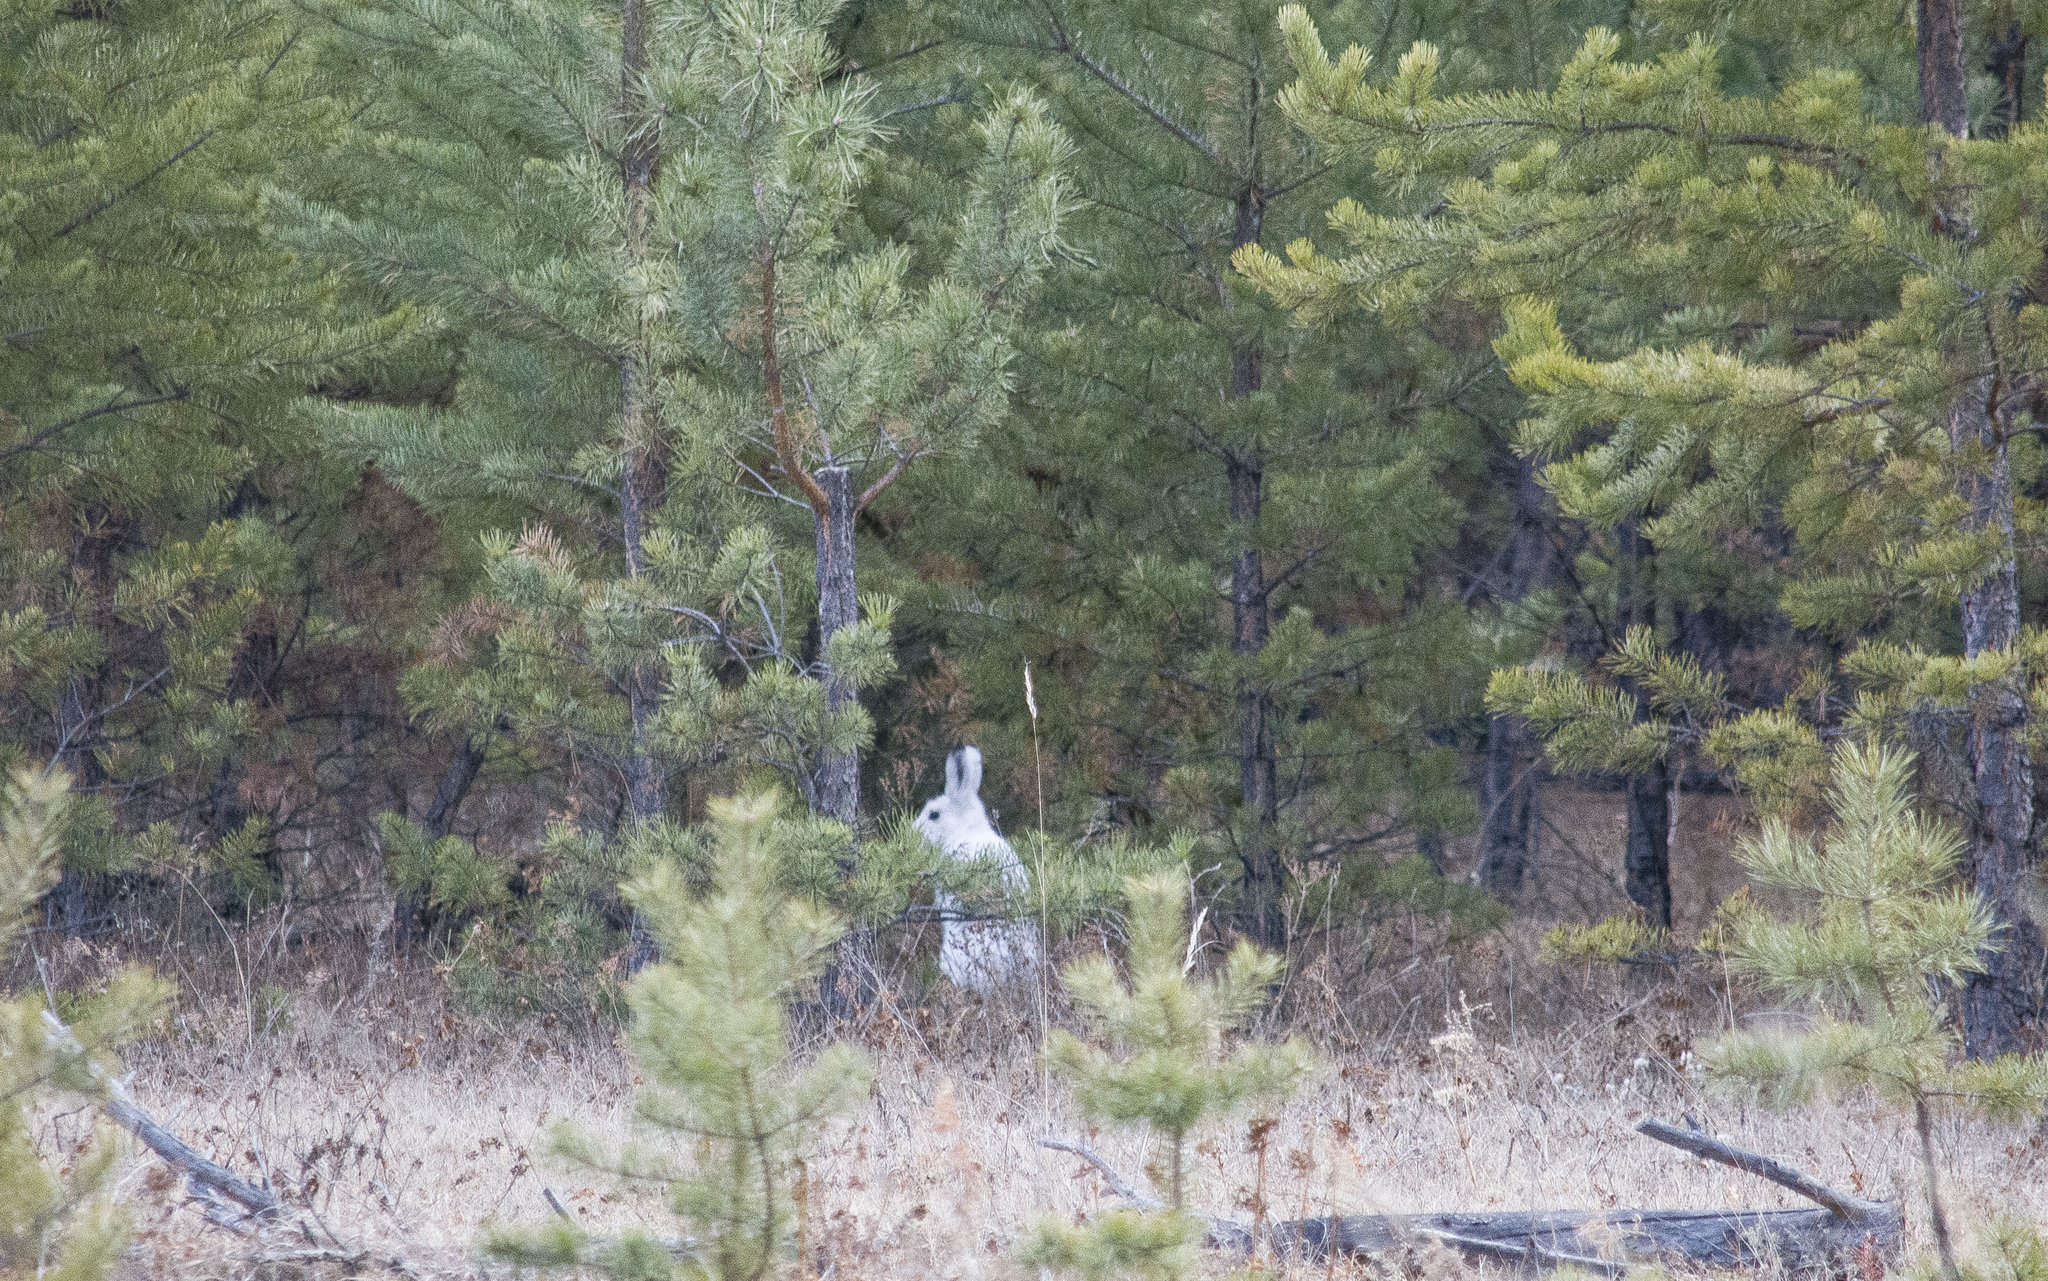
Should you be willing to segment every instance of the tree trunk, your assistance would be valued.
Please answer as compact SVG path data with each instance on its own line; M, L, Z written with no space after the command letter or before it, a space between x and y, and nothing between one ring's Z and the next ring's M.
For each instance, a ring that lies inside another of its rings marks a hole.
M1488 893L1505 901L1519 896L1527 871L1535 817L1533 774L1535 762L1526 735L1513 717L1497 716L1490 719L1478 788L1482 822L1478 870L1479 885Z
M858 606L851 469L833 464L816 470L813 477L827 499L828 514L814 514L819 653L826 655L831 637L858 621ZM834 1018L855 1018L873 1000L875 943L872 930L857 927L844 934L820 980L821 1003ZM811 781L814 812L836 819L858 833L860 790L858 751L829 752L820 747ZM837 713L858 697L826 659L825 704L828 713ZM850 859L841 868L849 877L858 869Z
M636 578L646 572L643 544L649 524L665 497L668 465L660 436L660 414L648 369L646 319L619 362L622 416L621 532L627 577ZM628 132L619 159L627 209L626 255L636 265L648 258L653 183L660 160L657 129L645 102L648 26L647 0L622 0L621 114ZM665 777L650 742L660 697L660 665L650 657L635 662L624 678L630 724L626 766L627 813L634 821L659 816L665 809Z
M1537 822L1536 755L1525 729L1512 717L1493 717L1489 723L1478 788L1481 813L1478 877L1482 889L1508 901L1518 896L1526 876ZM1544 518L1549 498L1536 479L1533 459L1517 459L1513 520L1501 580L1493 589L1501 604L1520 602L1547 584L1551 549L1545 537Z
M2033 770L2025 736L2026 704L2022 690L2004 681L1972 689L1967 753L1975 794L1974 818L1967 876L1999 922L1992 946L1980 957L1985 968L1965 983L1961 1000L1966 1053L1976 1059L2023 1049L2039 1027L2048 951L2027 902L2033 870ZM2011 647L2019 635L2020 602L2013 542L2013 496L2007 435L1987 377L1963 380L1949 408L1946 426L1959 495L1966 505L1965 530L1990 533L2000 548L1993 572L1962 595L1961 616L1965 654L1972 658ZM1921 119L1965 139L1969 128L1964 70L1962 0L1920 0L1917 40ZM1971 234L1965 219L1942 206L1934 212L1938 229L1963 240ZM1980 355L1959 345L1950 357L1958 370L1982 365Z
M833 465L816 470L814 477L829 499L829 514L814 516L820 653L828 653L833 636L858 622L858 608L851 471L848 467ZM851 826L858 820L860 795L858 751L830 752L819 749L814 780L816 811ZM828 658L825 682L825 704L828 713L838 713L857 698L855 692L839 673L830 669Z
M2031 39L2020 23L2013 20L1992 44L1986 68L1999 84L1997 119L1985 129L1987 136L2003 138L2019 125L2025 114L2026 67Z
M1647 771L1627 778L1625 795L1627 820L1624 855L1624 888L1631 902L1642 910L1648 924L1668 928L1672 922L1669 854L1671 810L1671 776L1668 764L1660 760ZM1635 518L1629 517L1617 529L1620 586L1616 612L1619 622L1626 627L1655 627L1657 619L1653 560ZM1632 681L1623 683L1638 700L1640 718L1643 697Z
M437 841L449 834L460 806L478 776L485 759L485 739L458 733L450 758L420 824L430 840ZM396 946L401 953L426 936L430 921L427 902L417 896L400 891L394 898L393 922Z
M2048 954L2028 901L2033 869L2033 769L2025 735L2027 710L2023 692L2008 679L1972 689L1967 754L1976 796L1969 874L1975 889L1999 921L1992 947L1980 958L1985 968L1966 982L1962 996L1966 1052L1978 1058L2022 1050L2039 1022ZM2013 544L2013 504L2009 454L2003 426L1986 403L1989 389L1981 380L1953 404L1948 425L1952 453L1960 464L1959 488L1968 505L1967 528L1992 532L2001 549L1996 567L1987 578L1963 594L1961 605L1965 654L1971 658L2009 648L2019 636L2020 604Z
M647 572L643 547L649 524L666 497L668 465L650 368L650 320L643 313L636 333L620 359L622 473L620 485L621 535L627 576L634 579ZM619 159L627 210L626 257L637 267L648 259L654 180L660 161L658 124L645 99L649 29L647 0L622 0L620 114L626 129ZM626 812L633 822L644 822L665 813L667 778L651 742L661 694L660 666L651 655L633 662L623 681L628 706L629 736L625 765ZM634 973L654 960L658 952L637 910L631 915L627 970Z
M1273 733L1271 696L1255 676L1241 675L1236 693L1237 747L1242 810L1248 822L1240 847L1246 888L1242 929L1263 947L1285 948L1284 869L1273 841L1278 814L1277 752ZM1263 464L1255 452L1248 458L1232 455L1226 463L1231 519L1236 546L1232 560L1233 652L1249 666L1264 650L1270 637L1269 595L1254 531L1262 502ZM1256 353L1238 353L1234 375L1244 375L1246 368L1255 387L1258 374ZM1234 376L1234 388L1245 379Z
M1919 119L1923 124L1939 124L1958 139L1968 137L1967 88L1963 56L1963 0L1918 0L1917 49L1920 104Z
M1624 860L1625 888L1629 899L1643 911L1647 924L1668 929L1672 921L1672 900L1669 857L1670 807L1670 773L1666 763L1659 761L1649 771L1629 777L1626 796L1627 822Z
M1248 821L1240 849L1245 892L1239 928L1262 947L1285 950L1284 866L1274 845L1278 811L1278 769L1271 694L1259 680L1248 674L1241 676L1236 690L1237 746L1242 811ZM1231 540L1232 649L1248 669L1265 649L1270 639L1270 596L1257 527L1263 503L1264 454L1256 443L1225 454ZM1229 394L1232 401L1247 399L1263 387L1262 351L1250 345L1234 348ZM1234 247L1258 242L1263 212L1263 193L1248 188L1236 200Z

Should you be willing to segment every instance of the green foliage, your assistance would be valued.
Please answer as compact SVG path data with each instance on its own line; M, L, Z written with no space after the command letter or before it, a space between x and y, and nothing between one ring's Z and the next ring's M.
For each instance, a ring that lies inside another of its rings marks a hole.
M1196 834L1203 859L1230 869L1222 909L1270 947L1282 944L1301 868L1281 851L1343 850L1326 861L1379 862L1472 821L1449 726L1472 711L1481 661L1463 613L1420 587L1462 519L1446 472L1473 460L1469 430L1443 403L1462 372L1418 336L1388 334L1366 320L1335 333L1302 332L1233 277L1228 256L1246 238L1277 241L1310 229L1335 175L1364 175L1321 154L1281 119L1273 92L1281 52L1271 4L1058 1L1019 6L948 0L862 11L863 61L889 64L884 93L908 103L970 92L993 75L1028 86L1073 140L1072 186L1085 200L1061 232L1074 251L1052 265L1019 330L1011 422L972 456L911 478L903 534L905 623L941 637L940 673L971 692L978 741L992 760L1021 758L1033 739L1018 672L1027 660L1038 679L1048 822L1072 832L1133 816ZM946 109L907 117L886 196L959 173L963 158L947 142ZM1346 12L1362 31L1377 21L1355 8Z
M714 1281L757 1281L783 1265L793 1221L792 1164L826 1122L864 1099L869 1068L852 1047L837 1043L803 1066L792 1061L788 1045L788 1004L819 971L842 927L831 914L786 894L779 884L787 829L777 833L778 798L769 793L713 803L708 888L695 893L675 865L657 862L626 890L661 946L663 961L643 971L628 985L632 1051L652 1086L639 1098L638 1119L657 1131L687 1140L697 1157L687 1168L670 1168L653 1151L635 1146L605 1157L566 1127L556 1135L561 1153L628 1178L658 1182L689 1235L679 1256L663 1241L638 1233L614 1240L592 1240L570 1224L494 1233L487 1246L496 1256L521 1265L549 1269L585 1268L613 1277L683 1276Z
M1988 766L2041 737L2028 694L2038 639L2020 625L2034 587L2022 565L2044 514L2031 486L2041 458L2018 426L2037 406L2004 390L2048 360L2048 316L2032 288L2048 259L2032 197L2048 159L2048 127L2004 91L2006 119L1987 119L1966 71L1992 10L1940 37L1923 27L1921 58L1867 8L1794 4L1786 16L1751 5L1664 3L1653 26L1594 27L1550 79L1515 91L1465 92L1448 80L1442 47L1417 41L1384 76L1362 44L1333 57L1306 9L1290 5L1279 18L1298 79L1280 97L1289 117L1335 155L1368 158L1399 206L1341 200L1328 214L1334 251L1301 238L1282 255L1249 245L1235 257L1241 271L1306 324L1322 325L1356 308L1387 317L1428 318L1454 299L1499 321L1493 346L1528 405L1515 437L1563 514L1592 533L1651 540L1658 562L1753 566L1784 626L1841 646L1883 641L1918 655L1915 672L1891 671L1899 699L1841 717L1853 731L1892 715L1913 721L1914 747L1946 756L1964 811L2005 816L1981 834L1968 871L1999 916L2016 923L2033 914L2006 853L2030 842L2032 764ZM1525 675L1500 686L1504 699L1551 715L1571 755L1634 771L1665 749L1655 707ZM2011 945L2027 952L1988 967L1983 981L2009 1006L2025 1002L2015 974L2040 970L2032 930L2018 928ZM1815 762L1810 740L1756 769L1778 801L1806 790L1784 767ZM2020 1019L1989 1015L1971 1025L1972 1053L2018 1044Z
M30 1116L38 1098L61 1089L97 1097L103 1089L89 1068L109 1066L110 1051L156 1018L163 1001L162 987L138 970L117 975L104 993L79 1008L73 1027L77 1043L52 1037L41 1001L31 996L0 1003L0 1277L55 1277L65 1281L98 1281L113 1274L126 1239L125 1224L114 1206L112 1183L118 1152L111 1133L101 1130L84 1152L57 1171L38 1152ZM58 875L69 792L63 775L18 770L9 778L0 830L0 952L11 950L20 940L25 913Z
M1727 923L1729 964L1767 990L1816 1010L1814 1026L1800 1033L1730 1034L1704 1056L1716 1076L1756 1089L1777 1106L1797 1105L1823 1086L1866 1083L1909 1106L1937 1097L1975 1104L2000 1114L2037 1110L2048 1097L2048 1061L2016 1057L1955 1067L1956 1040L1935 994L1980 967L1994 927L1982 901L1953 882L1963 843L1956 831L1911 805L1912 756L1883 746L1851 746L1838 749L1828 798L1836 820L1818 842L1777 819L1739 846L1738 857L1759 884L1796 892L1817 905L1805 916L1782 921L1753 906Z
M1145 1125L1167 1144L1164 1210L1117 1209L1083 1226L1047 1219L1036 1225L1018 1252L1022 1263L1094 1281L1129 1275L1159 1281L1190 1275L1204 1226L1185 1210L1184 1161L1188 1137L1198 1125L1249 1102L1277 1102L1291 1094L1312 1070L1312 1055L1297 1038L1277 1046L1226 1042L1266 1004L1283 968L1281 959L1240 940L1213 976L1193 978L1200 925L1191 933L1186 914L1188 883L1185 869L1172 869L1127 881L1129 942L1126 977L1107 956L1089 956L1067 966L1061 979L1101 1046L1088 1044L1062 1028L1051 1033L1045 1046L1048 1065L1074 1083L1077 1102L1089 1120Z
M1565 924L1555 927L1545 935L1541 947L1542 958L1555 962L1570 959L1609 963L1630 961L1650 953L1666 950L1671 942L1669 930L1649 925L1639 912L1610 917L1590 926Z
M1130 882L1128 978L1107 955L1088 956L1066 967L1061 980L1093 1032L1107 1044L1095 1047L1060 1029L1049 1035L1046 1052L1051 1067L1073 1081L1083 1115L1120 1124L1143 1123L1168 1143L1170 1206L1179 1211L1183 1202L1183 1157L1186 1138L1199 1123L1251 1101L1275 1101L1291 1094L1311 1069L1308 1047L1294 1038L1281 1045L1226 1045L1226 1038L1263 1008L1284 967L1281 959L1240 940L1215 974L1203 980L1190 977L1197 944L1186 919L1186 875L1169 870Z
M317 572L295 560L290 539L325 530L356 478L326 472L302 435L276 430L291 403L348 361L370 362L412 331L409 311L371 305L344 312L338 282L306 271L263 233L257 203L286 139L306 139L336 124L332 104L318 95L291 8L262 0L146 0L70 5L23 0L0 7L0 165L9 177L0 204L0 385L0 696L7 727L0 758L57 760L80 784L73 820L101 835L65 843L71 871L92 877L126 869L125 836L171 815L181 840L203 847L231 836L250 816L227 802L244 758L291 736L264 722L247 663L251 641L302 600L305 648L329 641ZM267 893L230 850L212 865L229 871L237 901ZM288 488L292 511L282 519L270 500Z
M2008 1214L1996 1214L1977 1232L1974 1251L1958 1260L1958 1277L1965 1281L2041 1281L2048 1276L2048 1242L2044 1242L2039 1226ZM1916 1281L1931 1281L1941 1275L1938 1261L1929 1261L1914 1269Z
M453 836L436 838L402 816L388 812L379 819L387 867L398 890L432 905L467 917L506 907L509 893L503 871L479 855L473 844Z
M1953 882L1963 840L1946 824L1913 808L1912 755L1874 744L1843 746L1835 755L1828 798L1836 821L1817 842L1777 819L1739 847L1738 856L1758 883L1798 894L1814 905L1800 916L1780 920L1746 901L1722 922L1728 964L1766 989L1813 1010L1805 1029L1729 1033L1702 1054L1705 1069L1724 1086L1755 1093L1773 1107L1796 1107L1824 1088L1866 1085L1914 1112L1943 1275L1953 1280L1958 1274L1938 1190L1930 1124L1931 1109L1942 1104L1965 1106L1992 1117L2014 1119L2038 1115L2048 1100L2048 1059L2014 1054L1959 1063L1960 1041L1940 1001L1941 991L1981 968L1994 925L1983 901Z
M1120 1278L1137 1278L1141 1281L1175 1281L1192 1275L1205 1228L1199 1219L1184 1213L1159 1213L1122 1208L1109 1210L1084 1227L1056 1221L1040 1221L1018 1255L1022 1264L1091 1281L1115 1281Z
M866 80L845 74L825 34L836 4L655 3L632 114L612 108L624 63L616 4L450 10L432 3L338 1L318 7L332 91L360 101L354 124L293 191L270 196L288 239L350 269L367 289L397 292L462 334L464 376L443 402L309 407L306 415L338 452L376 464L432 510L506 518L483 536L489 594L451 622L462 639L414 689L459 722L484 723L502 708L522 735L610 766L640 820L660 813L660 781L681 766L721 761L779 767L810 800L817 760L858 750L874 731L855 694L892 674L891 600L866 595L859 622L805 640L807 527L789 529L774 486L808 493L810 467L871 469L869 497L919 455L966 449L1005 412L1007 321L1058 240L1065 139L1028 97L1004 98L972 130L980 146L955 224L919 250L870 236L852 214L885 135ZM617 155L632 147L652 158L647 188L622 189Z

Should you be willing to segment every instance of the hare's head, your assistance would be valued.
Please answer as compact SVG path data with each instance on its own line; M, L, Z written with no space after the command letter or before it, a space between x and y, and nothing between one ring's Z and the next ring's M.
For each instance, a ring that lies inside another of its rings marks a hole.
M920 833L949 854L970 853L1004 843L993 826L978 794L982 776L982 759L977 747L965 746L949 754L946 766L946 785L944 793L925 802L913 822Z

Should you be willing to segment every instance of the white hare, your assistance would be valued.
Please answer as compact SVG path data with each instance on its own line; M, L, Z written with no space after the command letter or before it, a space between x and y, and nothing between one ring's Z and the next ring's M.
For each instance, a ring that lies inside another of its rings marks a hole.
M914 821L917 830L953 860L993 862L1009 890L1021 890L1027 885L1024 869L1013 848L995 829L978 794L982 776L982 756L976 747L965 746L948 755L945 792L925 803ZM939 968L950 981L985 993L1009 979L1029 972L1039 964L1041 948L1037 926L1023 922L957 920L961 904L953 894L939 893L935 904L948 915L943 923Z

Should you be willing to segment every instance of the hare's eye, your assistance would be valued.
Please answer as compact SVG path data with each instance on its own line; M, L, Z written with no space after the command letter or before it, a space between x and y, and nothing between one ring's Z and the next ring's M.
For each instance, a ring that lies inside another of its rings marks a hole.
M935 821L939 814L938 808L934 807L927 810L925 817Z

